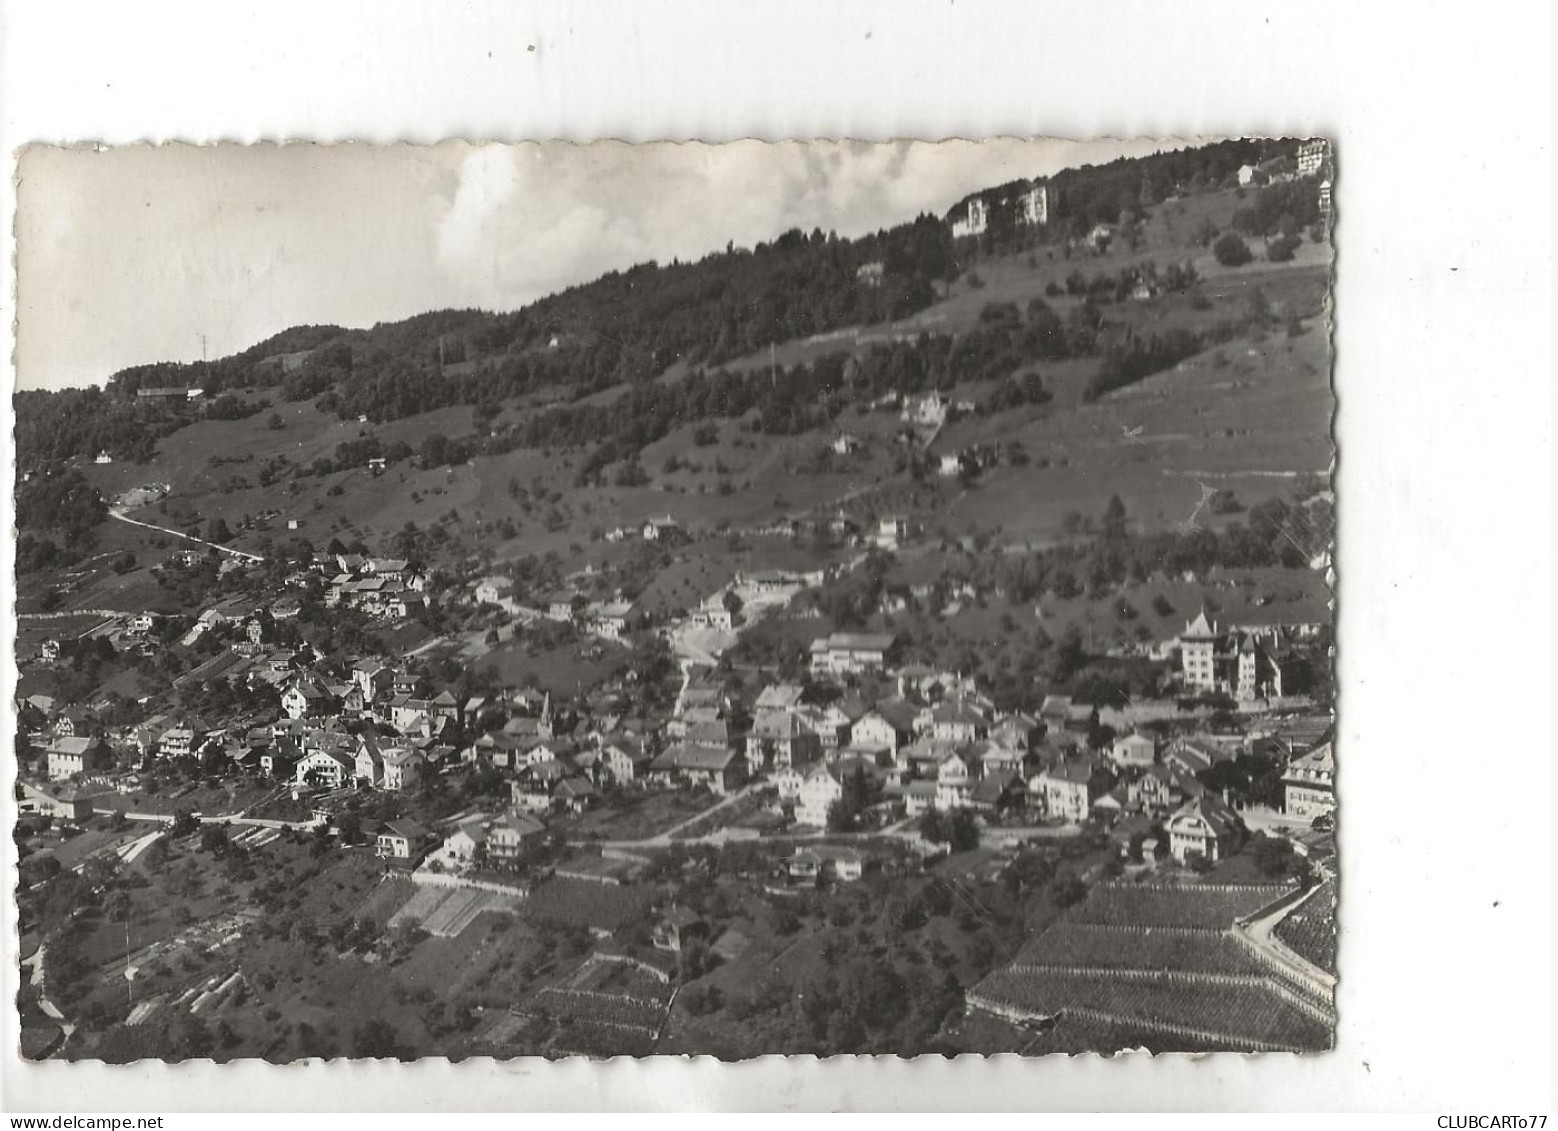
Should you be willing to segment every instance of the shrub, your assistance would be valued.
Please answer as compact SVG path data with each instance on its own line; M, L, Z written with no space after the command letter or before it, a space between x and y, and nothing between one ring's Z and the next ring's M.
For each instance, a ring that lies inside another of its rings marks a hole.
M1284 262L1291 261L1294 257L1295 252L1301 241L1300 237L1295 234L1287 234L1279 237L1268 244L1266 253L1268 261L1275 262Z
M1253 255L1244 240L1236 232L1227 232L1217 239L1213 247L1214 255L1220 265L1227 267L1236 267L1252 262Z

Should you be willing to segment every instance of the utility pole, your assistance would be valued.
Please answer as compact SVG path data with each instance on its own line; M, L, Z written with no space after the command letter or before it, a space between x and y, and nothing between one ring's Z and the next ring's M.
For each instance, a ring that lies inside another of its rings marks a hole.
M202 361L203 363L207 362L207 335L204 333L200 333L200 338L202 345Z

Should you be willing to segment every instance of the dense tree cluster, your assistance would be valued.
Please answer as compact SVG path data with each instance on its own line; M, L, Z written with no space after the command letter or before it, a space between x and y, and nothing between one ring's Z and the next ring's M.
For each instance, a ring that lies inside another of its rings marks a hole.
M59 567L75 561L92 545L94 528L107 516L107 507L99 492L91 486L80 472L72 469L50 473L40 472L18 482L15 498L15 519L19 533L17 570L21 573Z

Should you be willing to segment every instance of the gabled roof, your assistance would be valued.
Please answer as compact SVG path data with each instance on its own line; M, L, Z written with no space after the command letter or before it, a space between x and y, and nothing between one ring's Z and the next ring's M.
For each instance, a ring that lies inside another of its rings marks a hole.
M409 839L420 839L430 835L428 830L417 821L407 818L402 818L389 821L384 825L387 831Z
M986 719L984 713L960 699L949 703L944 703L932 710L931 715L933 722L960 725L976 725L984 723Z
M1175 822L1190 818L1199 818L1204 821L1215 835L1220 837L1235 830L1240 825L1240 820L1235 812L1215 794L1208 793L1191 801L1175 812L1171 820Z
M729 743L729 731L727 725L722 719L695 723L688 727L686 733L687 742L703 746L722 747Z
M735 752L728 748L716 748L677 744L666 749L653 763L654 769L671 769L713 771L726 769L735 758Z
M811 646L813 652L837 650L856 651L886 651L892 647L896 639L893 634L835 633L827 637L815 640Z
M588 779L580 777L570 777L558 782L554 791L554 795L563 799L597 796L598 792L594 786Z
M1325 741L1304 755L1293 760L1288 767L1290 771L1300 770L1315 773L1329 774L1334 773L1334 763L1333 746L1330 741Z
M809 732L799 718L792 711L775 709L769 710L765 709L755 718L751 733L755 738L779 740L797 738Z
M1012 777L1003 778L999 775L989 775L980 780L974 788L971 796L975 801L993 803L998 800L1011 787L1023 787L1020 778Z
M98 746L98 741L93 737L64 737L57 739L47 747L47 752L71 756L79 756Z
M1093 765L1084 761L1062 761L1045 770L1042 775L1050 780L1063 781L1075 784L1084 784L1090 782L1094 772Z
M1046 695L1040 707L1040 718L1051 718L1058 717L1062 719L1068 717L1072 703L1071 696L1053 695Z
M917 714L916 709L906 701L899 699L880 700L875 706L873 711L897 731L911 731Z
M1215 625L1208 617L1207 610L1203 606L1195 619L1187 623L1185 631L1180 634L1180 639L1205 640L1215 639L1218 635Z
M795 684L782 683L768 685L760 693L755 704L755 709L759 711L767 709L782 709L795 706L800 702L803 692L801 687Z

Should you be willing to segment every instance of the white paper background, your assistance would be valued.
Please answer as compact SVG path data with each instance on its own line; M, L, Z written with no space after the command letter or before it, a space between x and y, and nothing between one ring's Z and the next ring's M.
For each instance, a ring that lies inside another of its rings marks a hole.
M1019 135L1329 134L1338 142L1341 789L1345 802L1339 1051L1319 1057L811 1062L417 1066L103 1068L0 1060L6 1111L673 1109L1331 1110L1538 1111L1551 1106L1550 291L1550 15L1539 5L892 3L311 3L2 4L4 149L34 140L397 139L916 137ZM15 1012L4 1009L6 1049L16 1048ZM15 991L15 963L5 961L5 995Z

